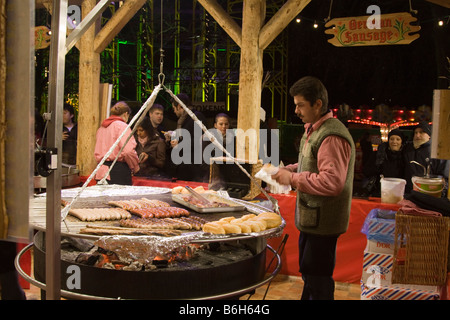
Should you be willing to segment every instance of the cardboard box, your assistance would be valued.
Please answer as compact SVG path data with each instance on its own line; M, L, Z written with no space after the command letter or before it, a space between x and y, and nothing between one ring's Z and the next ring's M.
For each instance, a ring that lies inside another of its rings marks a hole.
M374 252L366 251L364 253L363 262L362 281L366 284L373 286L377 286L390 285L392 278L393 255Z
M440 298L439 288L435 286L403 285L379 286L371 286L361 282L361 300L439 300Z
M368 240L367 243L367 247L366 245L365 251L377 253L381 253L393 255L394 253L394 244L379 241L375 240Z

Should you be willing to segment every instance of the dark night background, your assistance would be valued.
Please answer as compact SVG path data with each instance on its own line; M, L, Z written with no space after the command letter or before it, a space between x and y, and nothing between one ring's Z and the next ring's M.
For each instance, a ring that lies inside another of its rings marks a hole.
M450 38L448 22L444 27L439 27L437 23L438 18L449 15L450 10L426 1L411 1L412 8L418 12L415 16L418 20L415 24L421 25L420 37L408 45L374 46L345 48L332 46L326 40L332 36L324 33L323 19L329 15L329 1L312 1L299 15L305 18L300 24L290 23L289 28L289 86L297 79L305 75L313 75L319 77L329 90L330 105L346 103L353 107L364 105L372 107L380 103L412 109L424 104L431 105L432 101L433 89L449 87L448 81L437 79L441 75L448 75L446 56L450 57ZM378 1L371 0L365 1L334 0L330 18L368 15L365 10L373 3L379 6L382 14L398 12L409 12L409 2L404 0ZM310 26L316 19L323 22L317 30Z
M372 108L383 103L392 108L415 109L423 105L432 106L433 89L449 88L450 67L447 59L450 55L450 9L422 0L312 0L299 15L302 23L291 22L283 32L287 37L287 89L302 76L312 75L321 79L328 89L330 106L335 107L345 102L353 108ZM408 45L391 45L343 48L334 46L326 41L332 36L324 33L325 21L329 13L332 2L330 18L370 15L366 12L368 5L379 5L382 14L401 12L410 12L410 5L418 13L411 13L419 20L413 24L420 24L419 38ZM128 43L120 45L119 71L112 69L112 58L108 49L101 54L102 68L101 81L111 83L118 78L121 100L135 101L137 78L136 45L139 32L139 19L144 19L144 31L140 34L144 43L142 57L144 62L148 60L147 34L145 27L152 21L154 30L154 63L142 65L141 73L153 72L153 85L148 85L146 90L151 90L156 83L155 78L159 71L159 52L161 36L160 1L154 0L154 17L147 16L146 6L137 13L116 38ZM198 28L202 21L202 7L198 2L194 13L192 1L180 1L180 51L181 91L190 92L193 68L201 75L204 65L192 65L192 53L193 43L199 36ZM174 0L163 0L163 35L165 84L170 87L173 83L174 38L177 34L175 25ZM41 111L46 105L47 79L48 49L36 51L36 105ZM78 93L78 50L73 48L66 58L66 93ZM227 34L211 19L212 30L209 41L216 43L221 55L231 47L226 45ZM232 70L217 70L238 81L239 59L238 53L230 66ZM287 123L299 123L293 112L292 98L287 96L287 119ZM50 15L44 10L39 10L36 19L36 25L49 25ZM166 106L166 117L176 119L167 100L162 93L158 102ZM235 116L237 112L237 91L232 95L230 115ZM272 103L266 97L268 89L263 89L262 105L268 112ZM142 103L149 97L150 91L143 90ZM264 72L278 71L267 65L265 60ZM235 19L240 25L241 13L232 13ZM227 0L217 0L226 9ZM437 26L440 18L445 22L443 27ZM223 84L219 84L223 93L227 89ZM315 21L320 25L317 29L312 28ZM236 3L237 10L242 8L242 3ZM197 24L196 29L192 26L195 19ZM102 16L108 18L108 10ZM225 101L220 96L217 101ZM279 110L279 104L273 107ZM448 79L438 79L443 76Z

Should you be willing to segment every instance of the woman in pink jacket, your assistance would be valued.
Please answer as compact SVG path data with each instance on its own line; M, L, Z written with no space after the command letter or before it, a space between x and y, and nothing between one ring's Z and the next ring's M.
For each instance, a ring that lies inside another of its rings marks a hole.
M97 132L96 139L95 154L95 158L98 164L125 129L126 129L128 120L131 113L131 108L124 102L122 101L115 104L110 111L111 116L104 120ZM129 139L117 160L107 179L109 184L132 185L132 174L139 172L139 162L137 154L135 150L136 144L135 139ZM110 166L125 143L127 138L131 134L131 130L128 128L119 143L96 173L95 180L101 180L107 173Z

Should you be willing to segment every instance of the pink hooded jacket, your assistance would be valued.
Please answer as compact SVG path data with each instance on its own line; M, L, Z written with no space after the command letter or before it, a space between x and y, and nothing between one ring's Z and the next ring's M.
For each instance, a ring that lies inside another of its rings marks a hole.
M102 160L104 156L122 133L127 126L126 122L119 116L113 115L103 121L96 135L96 143L94 155L98 164ZM135 150L136 142L133 136L128 142L119 157L117 161L126 162L134 174L139 170L139 162L137 154ZM114 160L124 144L125 144L126 140L132 131L128 128L126 132L116 147L105 161L114 161ZM109 166L102 165L97 172L95 178L97 180L101 180L109 170ZM107 180L111 179L108 175Z

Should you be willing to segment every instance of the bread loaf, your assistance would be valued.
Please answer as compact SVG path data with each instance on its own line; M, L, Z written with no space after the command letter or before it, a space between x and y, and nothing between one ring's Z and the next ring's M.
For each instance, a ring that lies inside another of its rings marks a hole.
M242 232L240 227L238 225L229 223L224 223L222 225L224 229L226 234L236 233L240 233Z
M207 223L203 225L203 231L215 234L247 233L255 232L259 232L280 226L282 222L281 216L276 213L270 212L265 212L258 215L253 214L249 214L245 215L240 218L236 218L231 216L222 218L217 221Z
M216 222L211 222L204 224L202 228L203 232L205 232L215 234L225 234L225 230L221 224Z
M267 224L267 228L274 228L280 226L282 222L281 216L273 212L264 212L260 214L254 219L260 220L264 220Z

